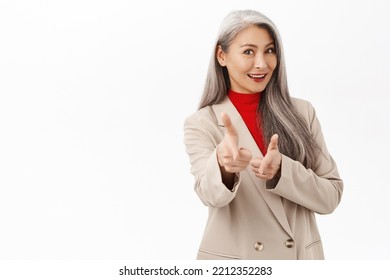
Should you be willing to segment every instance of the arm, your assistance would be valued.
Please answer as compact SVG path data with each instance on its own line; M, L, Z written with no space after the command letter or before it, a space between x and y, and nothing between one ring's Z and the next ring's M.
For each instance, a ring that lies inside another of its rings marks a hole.
M307 169L299 162L293 160L282 154L280 178L273 184L272 180L267 182L267 189L272 192L309 209L320 214L327 214L333 212L340 202L343 190L343 183L339 175L336 164L328 151L325 143L320 124L316 116L315 111L311 104L307 102L307 109L310 129L315 140L319 148L316 161L313 170Z
M225 136L220 130L213 116L205 109L195 114L186 119L184 126L184 143L190 159L191 171L195 178L195 190L204 204L211 207L223 207L230 203L234 198L240 183L239 171L245 169L248 164L251 157L245 149L238 149L236 141L229 133L233 133L234 129L230 123L226 125L227 131Z

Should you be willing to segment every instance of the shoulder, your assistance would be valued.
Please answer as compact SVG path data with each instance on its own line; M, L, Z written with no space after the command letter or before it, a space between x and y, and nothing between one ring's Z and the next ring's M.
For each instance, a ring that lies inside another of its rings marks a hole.
M188 145L194 145L199 148L203 146L204 147L212 143L213 148L221 141L223 137L223 133L222 128L218 125L218 121L212 106L208 106L201 109L190 115L185 119L184 126L184 142Z
M211 120L216 119L214 111L213 111L211 106L207 106L205 107L200 109L188 116L187 116L185 121L196 121L207 120Z
M312 104L309 101L302 99L294 97L291 97L291 99L292 103L297 110L307 110L313 108Z
M185 128L193 127L192 128L198 127L199 129L208 127L209 125L213 126L217 125L217 119L214 111L211 106L207 106L201 109L200 109L187 117L186 118L184 124Z
M308 101L303 99L292 97L291 96L291 100L294 107L299 114L309 123L312 121L315 115L315 110L312 104Z

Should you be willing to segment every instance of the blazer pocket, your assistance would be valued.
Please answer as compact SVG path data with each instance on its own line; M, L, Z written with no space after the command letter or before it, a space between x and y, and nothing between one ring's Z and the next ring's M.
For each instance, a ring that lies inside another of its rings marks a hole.
M315 246L320 245L322 245L321 242L322 244L321 240L317 240L315 241L314 241L305 246L305 250L308 250Z
M321 260L325 259L324 258L324 254L321 240L319 239L320 240L316 240L310 243L305 246L305 255L304 259Z
M235 260L242 259L242 257L238 256L230 255L222 253L207 251L209 250L199 249L196 260Z

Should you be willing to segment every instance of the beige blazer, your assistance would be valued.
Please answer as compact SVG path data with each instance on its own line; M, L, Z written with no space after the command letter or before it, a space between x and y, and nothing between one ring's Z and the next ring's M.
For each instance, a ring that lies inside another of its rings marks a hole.
M250 167L236 175L233 191L229 190L222 182L221 175L216 155L216 147L224 137L225 130L220 115L223 110L228 114L239 135L239 146L249 149L254 157L264 157L260 151L240 115L227 97L223 103L203 108L187 118L184 125L184 141L191 165L191 172L195 178L194 188L200 199L209 209L208 219L196 259L325 259L320 236L316 222L315 213L326 214L333 212L340 202L343 190L343 184L334 161L328 152L314 108L309 102L293 98L293 104L302 115L320 149L313 170L307 169L300 163L282 154L281 177L275 188L267 188L264 180L257 178Z

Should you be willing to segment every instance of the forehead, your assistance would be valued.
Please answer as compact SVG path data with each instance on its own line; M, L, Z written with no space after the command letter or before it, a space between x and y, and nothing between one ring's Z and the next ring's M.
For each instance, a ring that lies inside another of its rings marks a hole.
M253 26L249 26L238 33L232 42L232 44L238 45L242 45L249 44L259 46L259 47L264 46L274 41L271 35L267 29L263 27Z

